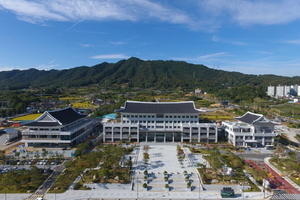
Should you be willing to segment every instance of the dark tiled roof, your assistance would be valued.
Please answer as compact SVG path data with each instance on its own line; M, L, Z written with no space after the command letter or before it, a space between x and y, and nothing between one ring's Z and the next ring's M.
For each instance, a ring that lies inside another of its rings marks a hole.
M116 110L119 112L128 113L179 113L187 113L185 114L199 113L202 111L195 109L194 104L192 101L180 102L150 102L126 101L125 106L123 109Z
M56 119L63 124L68 124L73 122L79 119L86 117L86 115L79 114L78 112L71 107L66 107L68 108L60 109L61 110L48 111L48 113L54 117Z
M248 112L244 114L244 115L240 117L236 117L234 118L240 121L243 122L250 124L254 123L257 120L262 117L263 117L263 115L251 113L252 112Z
M40 122L32 121L34 122L27 123L26 126L34 126L49 127L59 126L61 125L57 122Z
M86 117L86 115L79 114L78 112L71 107L68 107L63 109L51 111L47 111L41 116L34 121L23 125L30 126L58 126L62 125L69 124L79 119ZM46 120L44 120L40 117L45 117L48 119ZM51 117L47 117L47 116L51 115Z

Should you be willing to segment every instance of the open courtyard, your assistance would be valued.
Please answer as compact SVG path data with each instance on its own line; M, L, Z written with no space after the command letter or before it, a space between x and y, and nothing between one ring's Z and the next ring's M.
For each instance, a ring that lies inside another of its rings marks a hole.
M49 193L45 195L45 199L50 200L58 200L91 199L95 200L102 199L221 199L220 190L215 189L203 190L200 178L196 170L197 164L203 164L208 165L208 163L203 159L201 154L194 155L190 153L189 149L182 147L185 157L180 162L177 155L177 143L141 143L140 146L136 147L130 156L133 162L133 167L132 180L130 184L107 183L108 184L95 184L91 190L73 190L72 187L64 193L57 194ZM262 192L246 192L243 194L241 190L235 190L235 199L263 199L264 196ZM23 199L29 195L27 194L7 194L6 199ZM186 171L188 175L191 187L187 188L186 176L184 171ZM149 159L145 163L144 154L146 151L149 155ZM145 180L144 172L146 169L148 173L147 180ZM168 179L166 183L164 171L166 170ZM143 188L143 183L147 183L147 189ZM168 189L164 188L166 184L170 185Z

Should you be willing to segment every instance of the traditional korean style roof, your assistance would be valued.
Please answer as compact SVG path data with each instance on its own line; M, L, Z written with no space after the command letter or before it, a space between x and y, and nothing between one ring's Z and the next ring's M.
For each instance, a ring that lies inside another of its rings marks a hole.
M253 113L248 111L249 112L246 112L243 116L239 117L235 117L235 119L237 119L239 121L249 124L266 123L278 124L279 123L273 122L265 117L264 115L260 114Z
M164 114L162 113L169 114L177 113L194 114L202 112L204 112L200 110L195 108L194 103L193 101L177 102L146 102L130 101L126 101L124 107L118 110L116 110L117 112L126 113L159 113Z
M71 107L61 109L52 111L45 111L42 115L32 122L26 124L26 126L57 126L69 124L78 120L82 118L86 117L86 115L79 114L76 110Z

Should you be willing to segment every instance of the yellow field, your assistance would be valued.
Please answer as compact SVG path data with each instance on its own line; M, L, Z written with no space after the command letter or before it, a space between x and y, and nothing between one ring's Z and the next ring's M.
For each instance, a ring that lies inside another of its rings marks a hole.
M84 98L76 97L63 97L58 99L63 100L79 100Z
M92 105L88 102L81 102L83 103L78 102L76 103L72 103L72 107L77 108L88 108L92 107L97 108L97 106L94 106Z
M231 116L208 116L210 115L206 116L205 115L201 117L205 117L209 119L209 120L216 121L220 120L221 121L229 120L233 120L233 117Z
M20 117L18 117L11 120L15 121L28 120L34 120L38 118L42 113L38 113L40 114L32 114Z

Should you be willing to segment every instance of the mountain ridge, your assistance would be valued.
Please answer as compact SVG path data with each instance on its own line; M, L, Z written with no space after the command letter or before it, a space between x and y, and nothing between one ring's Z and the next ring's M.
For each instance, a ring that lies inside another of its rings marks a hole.
M90 67L86 66L81 66L68 69L59 70L53 69L48 71L31 68L27 70L18 70L4 71L0 72L0 80L9 83L9 89L20 89L32 87L64 86L68 87L77 86L86 86L92 84L98 84L105 87L113 85L141 88L166 89L176 88L187 89L191 89L200 87L206 91L216 92L220 89L224 89L230 87L237 87L246 85L261 86L266 87L269 85L285 85L300 84L300 76L289 77L273 75L272 74L262 75L245 74L238 72L232 72L214 69L208 67L200 64L193 64L182 61L177 61L149 60L145 61L135 57L132 57L126 60L124 59L114 63L110 63L104 62Z

